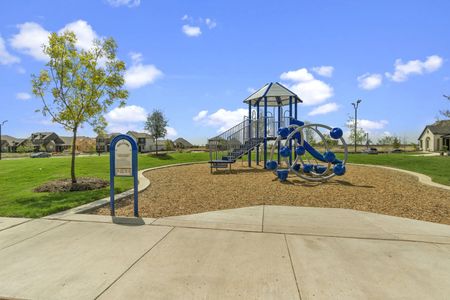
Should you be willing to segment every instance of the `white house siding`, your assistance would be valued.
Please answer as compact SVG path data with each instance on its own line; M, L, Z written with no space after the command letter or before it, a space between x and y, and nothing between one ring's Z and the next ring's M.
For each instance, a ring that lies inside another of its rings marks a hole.
M424 151L428 151L430 152L437 151L438 142L433 133L427 128L420 138L421 144L421 150ZM429 143L427 148L427 146L427 139L429 139Z

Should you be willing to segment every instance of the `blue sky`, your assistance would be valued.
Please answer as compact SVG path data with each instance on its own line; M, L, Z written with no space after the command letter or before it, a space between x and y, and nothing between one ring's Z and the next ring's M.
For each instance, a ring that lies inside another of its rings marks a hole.
M34 131L55 131L63 135L64 129L34 112L41 103L30 94L30 75L39 71L46 62L39 49L48 32L70 28L80 35L80 47L89 47L92 37L114 36L119 46L118 56L126 62L128 69L127 80L130 96L124 109L113 108L107 116L110 131L142 130L145 114L156 108L163 110L169 120L170 137L181 136L198 143L204 143L207 138L241 120L245 107L242 102L251 92L271 81L282 82L298 93L306 102L299 107L299 118L335 126L344 126L349 115L353 113L351 102L359 98L363 99L359 112L362 126L375 137L388 133L414 140L426 124L434 122L439 110L450 107L441 94L450 94L450 17L450 2L445 1L222 1L202 1L92 0L84 1L0 1L0 120L9 119L3 133L24 138ZM87 126L81 133L87 135L94 135Z

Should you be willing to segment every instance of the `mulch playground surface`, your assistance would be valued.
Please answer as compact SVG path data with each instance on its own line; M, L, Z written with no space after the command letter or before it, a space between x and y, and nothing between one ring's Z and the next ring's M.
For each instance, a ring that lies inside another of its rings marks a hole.
M280 183L274 174L259 167L248 168L237 162L232 168L232 174L222 171L210 175L209 164L200 164L171 167L149 171L144 174L151 182L150 186L139 195L139 208L141 217L161 217L191 214L210 211L259 205L282 205L337 208L345 208L447 224L450 224L450 191L421 184L416 177L395 171L372 167L348 165L346 174L341 177L335 177L325 183L316 183L308 182L294 175L290 175L287 182ZM133 216L133 204L131 196L116 203L116 216ZM104 206L90 213L110 215L109 206Z

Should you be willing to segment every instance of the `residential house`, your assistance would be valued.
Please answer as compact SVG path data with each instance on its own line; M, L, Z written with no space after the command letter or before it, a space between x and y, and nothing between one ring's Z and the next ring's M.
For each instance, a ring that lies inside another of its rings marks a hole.
M443 121L438 121L431 125L427 125L422 132L418 139L419 141L419 149L423 151L433 152L437 151L441 151L446 149L450 149L450 120L441 120Z
M127 134L131 136L136 141L138 148L138 152L149 152L153 150L154 144L154 140L150 134L144 132L128 131Z
M176 148L186 149L187 148L192 148L193 146L192 144L185 139L180 137L181 138L177 138L174 142Z
M141 132L132 131L128 131L126 135L130 135L136 142L138 146L138 152L142 153L156 151L156 144L154 140L150 134ZM96 141L96 146L97 152L109 152L110 143L115 136L119 135L119 133L113 133L111 134L101 135L97 136ZM169 140L158 140L157 147L158 145L158 151L162 151L166 150L167 141L173 142Z
M25 139L18 144L18 146L23 146L30 147L34 149L34 151L53 152L61 152L64 150L64 146L65 142L54 132L36 132L31 134L30 138Z
M113 133L109 134L99 135L96 137L96 151L100 153L101 152L109 152L109 150L110 144L113 138L120 134L121 133Z
M1 138L0 143L1 151L4 152L15 152L18 146L23 140L24 139L17 138L7 135L2 135Z

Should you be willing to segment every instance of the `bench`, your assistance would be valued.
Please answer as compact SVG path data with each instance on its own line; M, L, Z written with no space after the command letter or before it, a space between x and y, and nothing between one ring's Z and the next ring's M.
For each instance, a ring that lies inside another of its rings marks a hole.
M231 171L231 164L232 164L236 161L232 160L211 160L210 162L209 160L211 173L213 173L213 169L224 169L229 168L230 173Z

